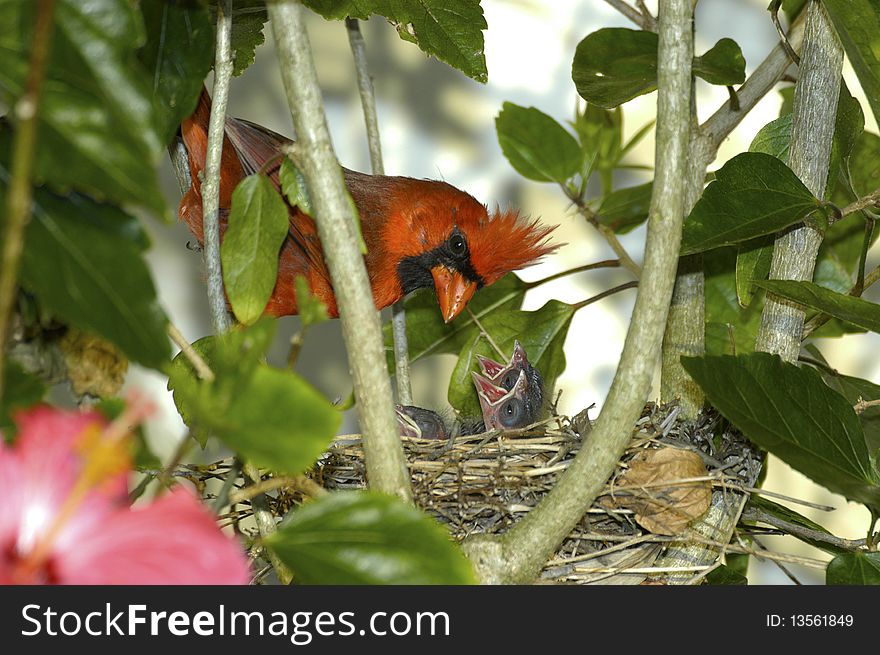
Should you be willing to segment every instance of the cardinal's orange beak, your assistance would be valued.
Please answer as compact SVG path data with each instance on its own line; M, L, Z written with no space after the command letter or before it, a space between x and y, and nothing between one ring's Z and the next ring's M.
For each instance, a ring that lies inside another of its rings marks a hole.
M443 265L439 264L431 270L435 285L436 292L444 322L448 323L452 320L464 309L476 290L478 284L465 278L462 274Z

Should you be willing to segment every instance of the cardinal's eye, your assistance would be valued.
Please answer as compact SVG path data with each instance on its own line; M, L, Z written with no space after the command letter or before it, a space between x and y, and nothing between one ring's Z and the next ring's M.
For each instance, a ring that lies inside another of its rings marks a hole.
M505 428L517 427L521 427L525 413L525 409L522 401L517 398L511 398L503 403L500 409L499 416L500 422Z
M448 240L448 245L449 249L453 255L462 255L466 253L467 249L467 245L464 237L460 234L454 233Z

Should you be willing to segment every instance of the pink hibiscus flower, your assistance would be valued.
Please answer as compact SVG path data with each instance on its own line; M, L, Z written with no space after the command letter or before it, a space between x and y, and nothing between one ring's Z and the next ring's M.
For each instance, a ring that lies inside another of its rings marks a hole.
M41 406L17 414L18 438L12 447L0 442L0 584L246 584L251 576L247 560L237 542L220 531L212 515L192 492L180 486L144 507L129 508L126 481L130 468L124 436L143 418L144 404L134 401L123 415L110 424L97 412L79 413Z

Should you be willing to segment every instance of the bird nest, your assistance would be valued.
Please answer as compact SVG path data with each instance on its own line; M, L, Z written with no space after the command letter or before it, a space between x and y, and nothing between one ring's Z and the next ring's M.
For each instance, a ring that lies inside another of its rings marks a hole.
M705 514L715 492L725 494L738 485L746 485L754 473L751 446L714 414L701 414L696 421L679 421L679 407L647 404L635 427L632 439L605 488L542 571L541 580L548 583L640 584L650 577L666 545L686 539L691 525ZM574 419L558 416L524 430L460 436L448 441L403 438L403 445L410 467L415 503L442 523L457 541L478 533L497 534L505 532L542 500L556 484L590 436L585 413ZM360 437L339 437L311 473L311 478L327 489L360 489L365 487L365 465Z

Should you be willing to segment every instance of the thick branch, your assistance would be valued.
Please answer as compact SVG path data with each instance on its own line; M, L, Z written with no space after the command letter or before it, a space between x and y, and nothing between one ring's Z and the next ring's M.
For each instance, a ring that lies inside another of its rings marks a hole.
M232 0L223 0L217 4L216 47L212 104L209 123L206 160L203 183L201 187L205 253L209 304L214 330L219 333L227 331L231 323L226 307L220 257L219 211L219 195L221 160L225 131L225 119L229 88L233 70L231 47Z
M807 7L806 27L800 74L795 89L791 143L789 162L791 169L817 198L823 199L827 177L839 95L843 56L843 48L822 4L814 0ZM778 354L786 361L796 362L803 334L805 310L796 303L768 294L756 343L757 350ZM822 232L808 224L785 232L776 239L769 279L798 280L812 280Z
M28 73L23 94L13 109L16 126L13 138L11 172L7 201L7 211L0 264L0 400L3 396L5 351L9 332L11 312L16 297L19 268L24 245L25 228L31 214L33 191L31 180L37 140L37 118L46 62L50 48L55 4L54 0L41 0L38 6Z
M349 18L345 20L356 68L359 92L365 120L372 171L374 175L384 175L384 170L373 86L367 66L365 43L357 20ZM402 299L392 306L392 331L394 347L395 368L398 402L404 405L412 405L412 397L404 303Z
M408 468L398 436L390 382L386 368L379 315L374 306L369 281L356 235L356 216L345 186L341 170L334 154L324 112L320 89L303 20L301 4L294 0L281 0L267 4L278 49L279 64L296 131L298 155L316 213L317 226L332 279L357 397L369 484L375 489L410 500L412 496Z
M630 439L633 427L644 406L658 359L677 264L683 216L683 185L686 169L692 53L691 0L662 0L660 6L659 38L658 113L656 148L656 174L649 215L644 270L620 363L605 405L590 437L557 485L537 507L500 539L486 536L476 537L465 542L464 546L484 583L520 583L532 580L601 491Z

